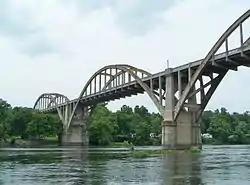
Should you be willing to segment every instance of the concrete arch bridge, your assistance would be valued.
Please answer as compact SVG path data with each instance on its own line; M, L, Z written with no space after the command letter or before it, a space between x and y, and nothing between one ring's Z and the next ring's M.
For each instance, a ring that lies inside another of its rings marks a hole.
M87 122L90 109L97 104L131 96L141 93L146 93L153 102L164 119L162 126L162 146L169 148L187 148L191 146L201 146L201 137L199 120L207 104L218 86L229 70L237 70L239 66L250 67L250 30L246 31L246 25L249 20L250 14L250 10L248 10L233 23L222 35L203 59L192 62L173 68L169 68L155 74L149 72L126 64L108 65L99 70L92 75L76 99L70 100L64 95L56 93L45 93L38 97L33 108L45 113L52 112L57 112L63 124L64 131L62 139L62 143L88 145L88 133ZM233 44L229 41L236 40ZM238 45L234 45L237 41Z

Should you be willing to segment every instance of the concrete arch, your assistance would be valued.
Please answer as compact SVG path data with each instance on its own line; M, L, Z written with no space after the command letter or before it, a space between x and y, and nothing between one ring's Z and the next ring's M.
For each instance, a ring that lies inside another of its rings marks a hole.
M153 75L152 74L142 69L139 69L135 67L129 65L123 64L119 64L117 65L109 65L102 68L93 74L89 80L87 82L81 92L77 100L77 102L74 108L69 120L69 124L71 123L71 119L72 121L76 109L81 99L84 95L91 83L98 75L107 75L111 78L103 85L103 89L102 87L101 91L105 90L105 88L107 88L109 84L111 84L119 75L126 74L130 75L144 90L152 100L161 114L163 114L164 110L163 106L161 105L156 97L154 92L148 87L148 85L144 83L138 75L137 73L139 73L143 76L145 77L149 77ZM114 74L107 74L107 70L116 70L116 73Z
M174 120L176 120L191 90L194 86L196 82L202 74L202 73L210 61L212 60L216 53L221 47L224 43L226 43L227 50L228 48L227 43L228 45L228 39L233 32L238 28L240 29L240 42L241 44L239 49L243 52L243 49L248 41L248 39L244 44L243 37L243 30L242 26L245 21L250 17L250 9L247 11L234 22L222 35L214 45L208 53L204 59L201 63L199 67L198 67L188 83L188 84L184 90L182 95L176 106L176 108L174 116Z
M81 92L79 96L79 98L83 97L84 94L92 81L99 75L104 75L111 76L112 80L107 82L107 84L111 83L111 81L121 74L125 72L131 73L135 71L140 72L146 75L146 76L150 76L151 74L148 72L144 70L136 68L132 66L124 64L121 64L117 65L109 65L104 67L100 69L92 75L90 79L89 79L84 87ZM122 70L122 71L114 75L106 73L105 71L109 69L118 69Z
M65 99L66 101L64 102L66 102L70 101L68 97L62 94L56 93L44 93L38 97L33 107L33 109L36 109L36 107L39 101L44 98L48 98L52 100L53 99L57 99L55 98L61 97Z
M47 108L49 108L49 107L53 102L55 105L55 107L61 120L64 121L64 119L62 113L58 107L58 104L57 99L60 98L65 102L69 102L70 101L69 98L64 95L57 93L45 93L41 95L40 95L36 101L34 105L33 109L38 109L37 107L38 103L42 101L43 100L48 100L50 101L46 101L44 106ZM60 103L62 103L61 101Z

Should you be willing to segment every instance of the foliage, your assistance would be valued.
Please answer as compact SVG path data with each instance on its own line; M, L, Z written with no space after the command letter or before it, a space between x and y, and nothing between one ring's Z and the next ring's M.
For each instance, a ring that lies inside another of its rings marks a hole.
M201 151L201 149L197 147L192 147L188 150L192 153L200 153Z
M27 127L27 133L29 136L29 138L38 139L43 139L46 137L57 135L59 130L60 130L61 125L60 121L58 117L54 115L44 114L38 113L34 113L36 114L32 114L32 118Z
M0 99L0 140L4 139L4 141L8 137L11 142L15 142L16 138L27 139L42 139L49 136L55 136L60 134L62 130L62 125L57 115L43 114L37 112L32 109L23 107L16 107L12 108L5 100Z
M108 146L111 147L131 147L135 145L131 142L125 141L121 142L113 142Z
M224 108L219 109L221 110L209 111L205 111L202 118L202 132L211 134L213 136L213 140L215 144L250 144L250 116L249 112L246 112L242 114L237 113L233 113L231 114Z
M132 108L124 104L119 111L112 112L104 105L98 105L91 111L88 122L88 127L90 139L90 144L95 145L114 145L114 142L127 147L135 145L159 145L161 138L161 127L162 119L161 114L151 113L143 106L136 106ZM62 133L62 124L59 118L56 114L42 114L33 110L33 109L22 107L13 107L5 101L0 98L0 141L7 138L14 141L15 138L28 139L42 139L46 137L54 138ZM239 113L229 113L224 107L219 110L211 111L205 111L201 120L201 132L203 133L211 134L213 138L212 141L215 144L250 144L250 113L247 111L241 114Z
M89 130L90 136L90 144L95 145L109 145L112 140L112 135L114 131L115 118L112 114L112 112L107 109L104 105L98 105L91 113L89 122L90 122Z
M10 104L9 104L5 101L1 99L0 100L0 142L2 139L6 139L6 120L8 116L8 111L9 111L11 107Z
M14 107L13 109L9 111L9 113L8 117L6 121L6 127L8 135L15 136L19 136L23 139L26 139L27 137L27 132L26 132L28 124L32 119L32 109L19 107Z
M118 135L122 135L124 139L135 144L136 145L143 145L160 144L159 135L161 132L161 125L162 119L160 115L158 114L153 113L149 113L147 109L143 106L139 107L140 106L136 106L133 111L133 109L127 106L123 106L120 111L116 112L118 128L120 128L118 134ZM150 134L154 134L152 135L156 137L150 137ZM121 142L125 140L117 140Z
M109 145L114 142L119 143L123 143L119 146L133 146L133 144L138 145L145 145L160 144L160 137L157 137L161 132L161 125L162 119L160 115L153 113L149 113L147 109L143 106L135 106L134 110L130 107L125 105L121 107L121 109L114 113L109 110L103 105L99 105L91 112L89 120L89 126L90 144L95 145ZM149 137L153 133L156 137Z
M107 108L102 108L106 112L105 114L99 110L90 118L94 120L94 127L96 129L94 133L91 134L92 136L90 140L97 140L98 137L98 142L92 142L98 144L105 145L111 142L122 142L127 141L128 143L132 143L136 145L160 145L160 139L162 118L160 114L150 113L148 111L144 106L136 106L133 110L131 107L124 105L121 109L114 113L110 112ZM211 134L213 138L212 142L215 144L250 144L250 113L248 112L242 113L244 114L234 113L230 114L224 107L219 110L211 111L205 111L201 119L201 132ZM90 126L93 122L90 121ZM90 132L94 131L90 129ZM95 137L93 134L95 133Z

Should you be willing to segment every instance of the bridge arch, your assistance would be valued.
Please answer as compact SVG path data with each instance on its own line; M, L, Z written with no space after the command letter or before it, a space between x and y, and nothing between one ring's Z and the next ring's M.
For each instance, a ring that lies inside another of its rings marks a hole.
M154 91L146 84L142 81L142 78L146 77L150 77L153 75L152 74L142 69L137 68L126 64L117 64L115 65L109 65L104 67L100 69L92 75L83 88L78 98L72 114L69 121L69 125L74 115L74 113L82 97L86 96L90 96L93 94L111 89L115 89L117 87L133 81L141 87L148 95L156 106L159 111L159 112L163 114L164 110L163 106L161 104L158 100Z
M174 120L176 121L180 113L184 106L185 101L187 101L190 93L198 80L202 78L202 74L206 68L209 64L215 65L214 60L216 54L223 45L224 43L225 47L225 50L226 60L229 61L231 60L228 57L230 51L229 50L228 44L229 38L235 31L235 30L239 29L239 33L240 45L238 49L240 50L241 54L241 56L246 57L244 53L244 48L249 45L250 39L249 37L244 43L243 28L243 23L244 23L249 19L250 15L250 9L247 11L234 22L221 36L208 53L199 66L192 75L191 78L185 88L176 106L174 114ZM213 88L211 87L210 89L207 97L204 97L204 102L200 111L199 116L202 112L210 99L216 88L224 77L228 71L230 69L225 69L224 73L217 78L215 82L215 84ZM232 61L230 62L234 63L236 62Z
M64 95L57 93L43 93L43 94L39 96L34 105L33 109L40 110L42 110L50 108L55 107L56 111L57 111L59 116L62 121L64 121L64 119L62 113L58 107L59 104L66 103L70 101L69 98Z

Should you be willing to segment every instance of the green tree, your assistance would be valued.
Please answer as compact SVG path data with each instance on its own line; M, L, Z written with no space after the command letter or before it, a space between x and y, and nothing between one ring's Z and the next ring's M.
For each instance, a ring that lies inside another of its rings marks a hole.
M54 115L38 113L34 113L33 112L31 121L28 124L27 129L27 133L28 133L30 138L37 139L44 139L45 137L58 135L60 134L62 129L62 125L58 117L59 116Z
M136 135L133 141L133 143L137 144L138 145L147 145L152 143L150 135L152 132L151 118L151 114L148 111L144 106L138 107L140 106L135 106L134 111L134 124L136 125L135 128L135 135Z
M151 132L155 134L157 136L161 134L162 123L163 119L161 115L158 113L152 113L150 119L151 117Z
M213 138L220 142L220 143L224 143L228 141L228 138L231 134L231 129L230 125L223 117L217 116L213 116L211 119L210 128L209 126L208 133L210 133L213 137Z
M133 121L134 119L133 110L131 107L124 105L121 108L121 110L119 110L115 113L116 117L117 124L116 131L116 136L115 140L121 142L125 141L126 140L131 140L131 135L134 134L135 125Z
M207 133L209 126L210 128L211 119L214 113L211 111L204 111L204 112L201 119L201 133Z
M235 112L231 114L227 112L226 108L222 108L219 110L215 110L214 112L210 111L203 115L202 120L202 126L203 134L205 130L206 131L212 135L216 143L227 144L246 144L250 143L250 116L248 111L244 112L243 114L237 113Z
M29 108L17 107L16 107L11 110L9 115L6 121L6 128L9 136L21 136L22 140L23 139L27 138L27 134L26 132L28 124L32 119L32 116L33 110Z
M8 114L8 112L11 108L10 104L6 103L8 102L2 99L0 99L0 142L2 139L6 139L6 121Z
M89 128L90 140L90 144L95 145L107 145L111 142L112 142L113 137L112 136L114 131L115 123L116 122L115 117L112 113L112 112L108 110L105 106L106 105L97 105L93 111L91 112L89 120Z
M63 125L57 114L46 114L46 119L48 126L46 132L46 137L51 136L60 136L62 132L63 128Z

